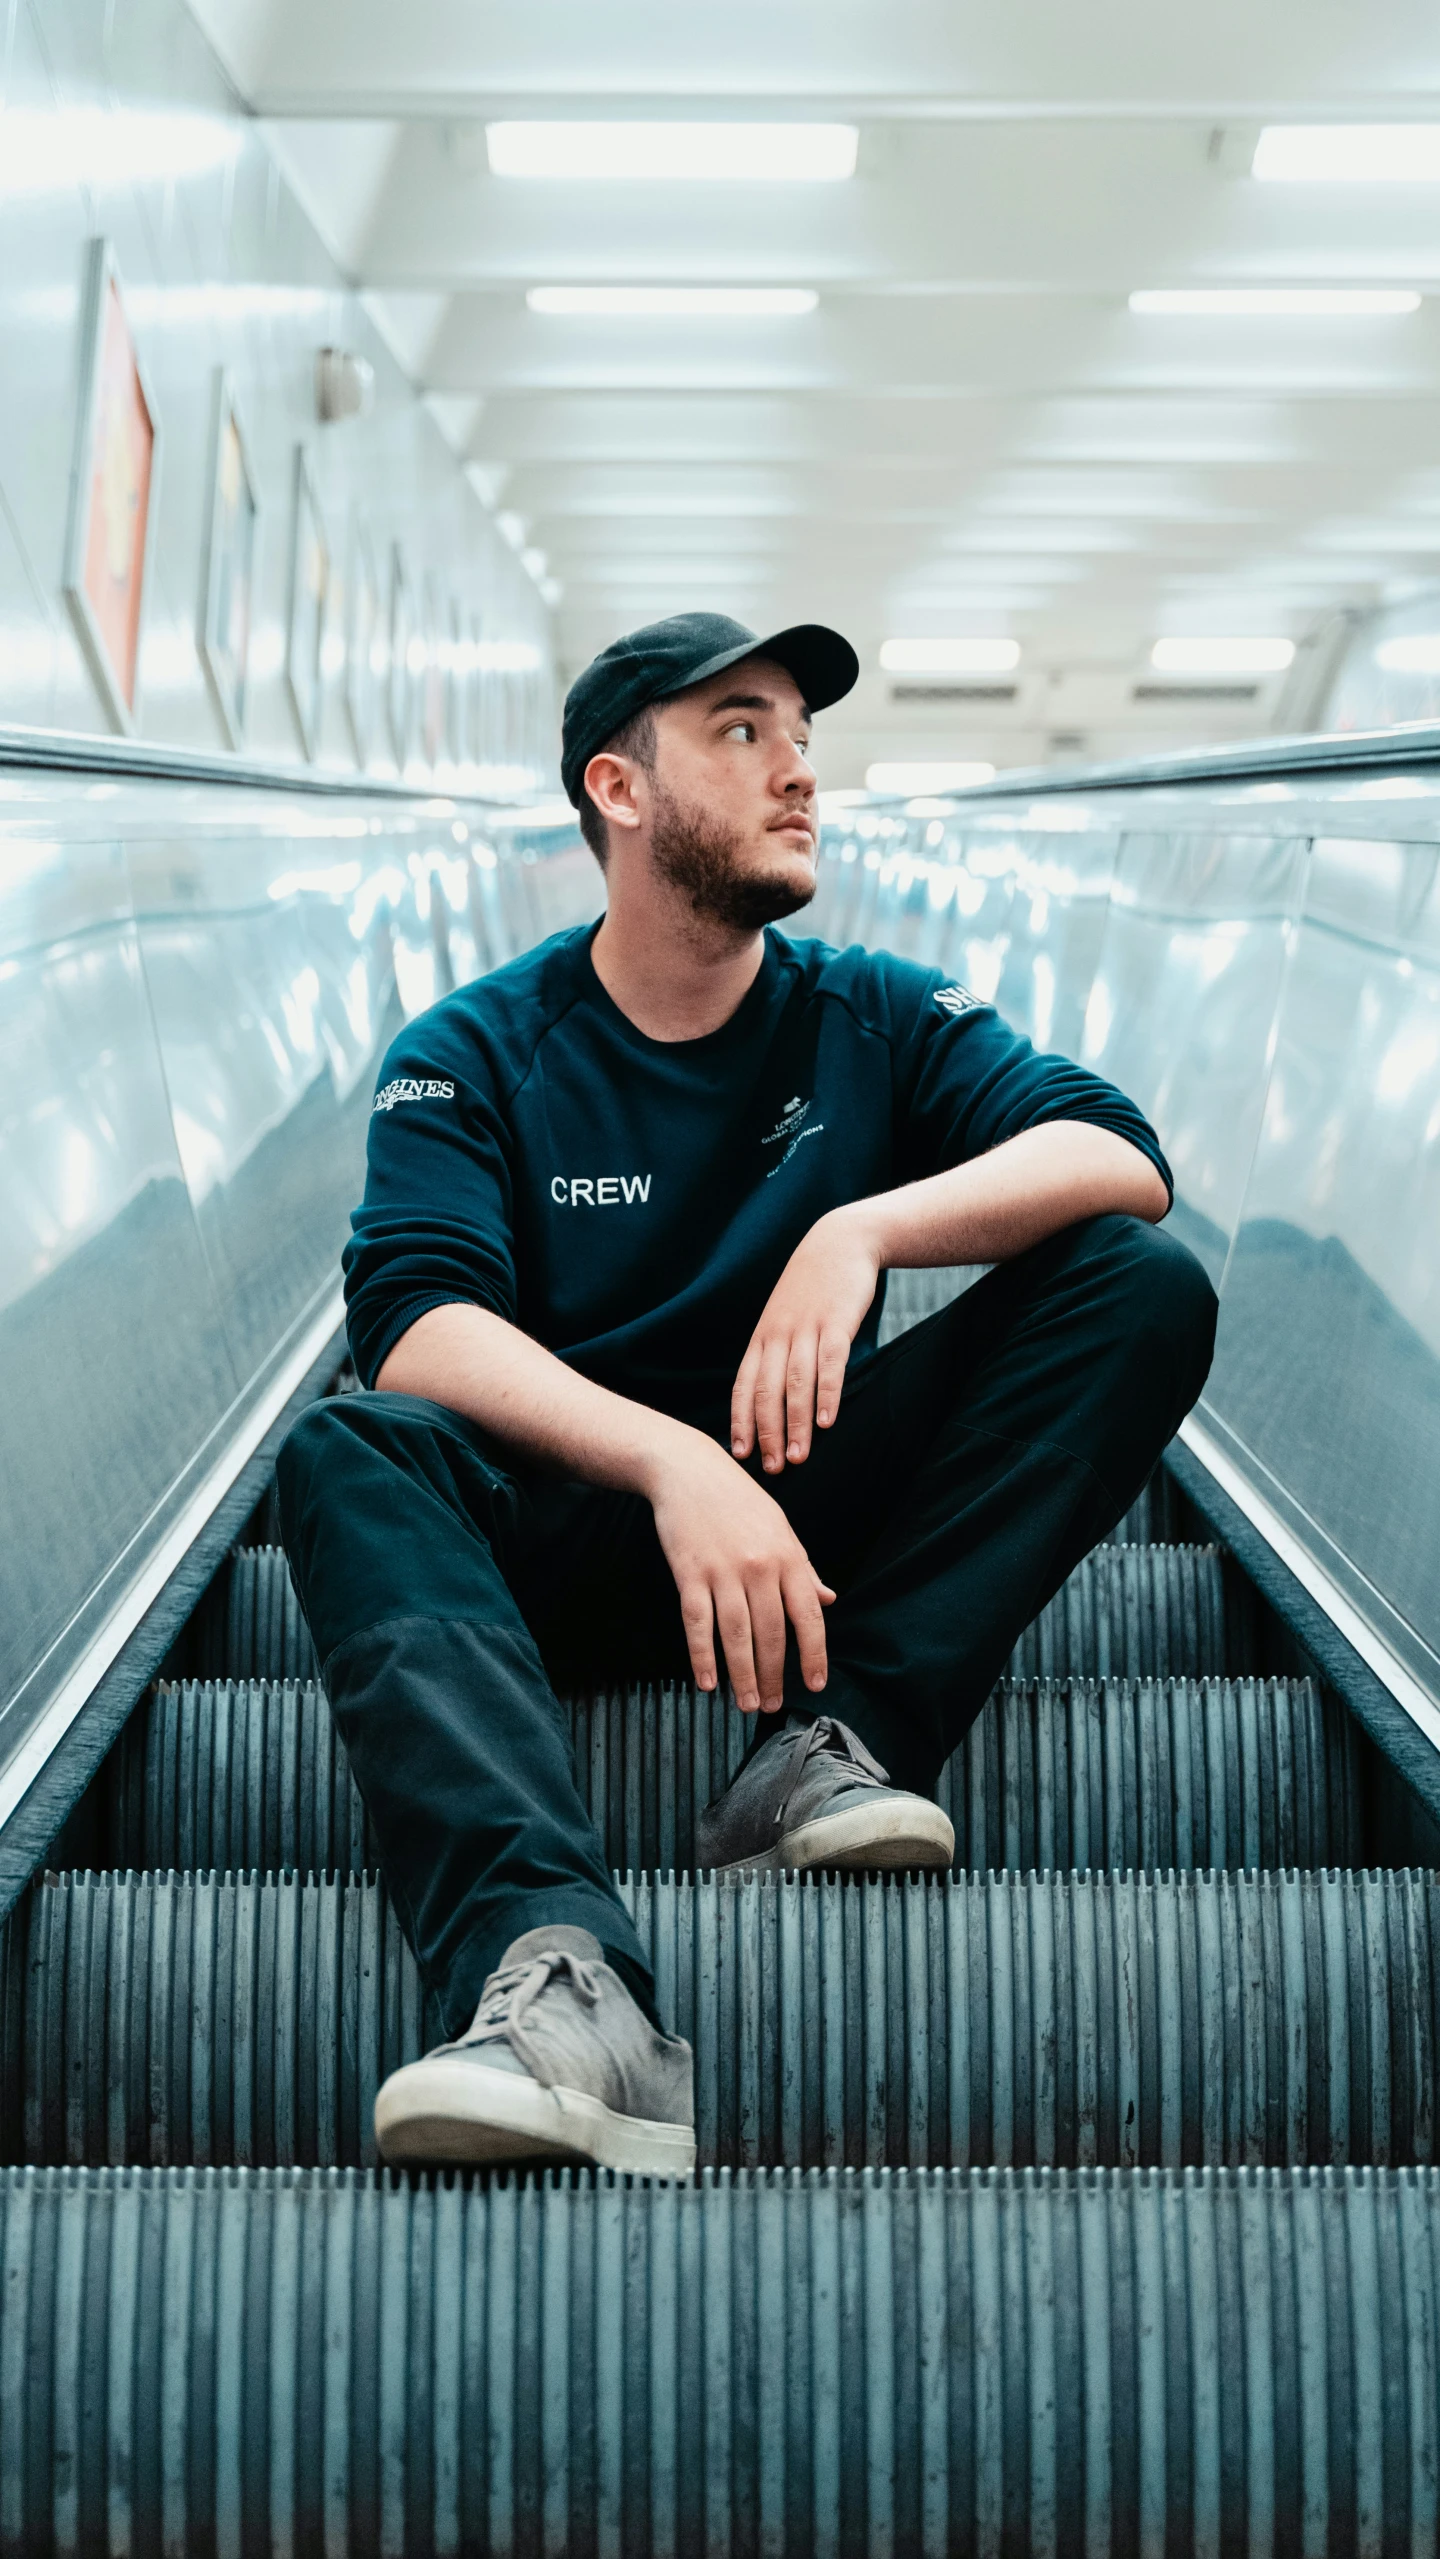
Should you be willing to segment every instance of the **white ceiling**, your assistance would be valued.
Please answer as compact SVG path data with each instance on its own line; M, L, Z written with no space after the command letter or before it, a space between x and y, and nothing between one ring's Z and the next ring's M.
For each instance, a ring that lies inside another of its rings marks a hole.
M1110 755L1245 731L1294 713L1319 651L1247 702L1136 698L1156 635L1198 630L1315 636L1334 615L1440 579L1440 186L1262 186L1247 171L1262 122L1440 120L1440 20L1431 0L1218 0L1186 12L1147 0L1013 0L1006 10L949 0L737 0L717 14L658 0L422 0L192 0L243 93L274 126L288 166L340 260L373 292L390 334L485 487L557 583L561 665L572 668L622 628L691 603L731 610L759 627L814 615L849 631L866 670L856 697L821 726L822 778L852 784L872 757ZM849 117L862 128L857 177L837 186L583 186L492 178L483 146L487 116ZM553 319L526 310L527 285L596 281L810 285L821 299L810 317L705 321ZM1433 294L1412 317L1358 321L1141 319L1125 303L1139 286L1403 283ZM1013 633L1023 651L1013 701L899 701L876 661L886 635Z

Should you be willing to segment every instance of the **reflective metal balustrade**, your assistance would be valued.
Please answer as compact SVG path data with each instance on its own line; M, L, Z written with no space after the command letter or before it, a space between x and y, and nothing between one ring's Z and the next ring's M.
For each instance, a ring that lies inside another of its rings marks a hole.
M1318 1589L1429 1740L1440 1744L1440 958L1440 746L1433 732L1334 749L1289 772L1275 749L1228 769L974 793L949 803L846 809L827 828L820 892L806 924L829 939L880 942L948 969L1044 1047L1064 1049L1123 1085L1153 1118L1176 1173L1175 1228L1203 1259L1222 1296L1217 1362L1188 1439Z
M400 1019L600 903L600 880L573 827L448 799L171 768L120 751L27 763L11 743L0 762L0 1822L20 1797L124 1604L191 1517L236 1436L282 1401L339 1323L338 1254L359 1185L374 1068ZM1421 1734L1440 1743L1440 885L1440 742L1428 733L1290 758L1271 746L1242 764L971 793L946 804L852 807L828 822L816 905L794 928L885 944L947 968L1043 1045L1078 1055L1129 1089L1154 1118L1177 1174L1176 1223L1221 1287L1220 1352L1190 1441L1340 1611Z
M339 1324L338 1255L362 1175L365 1124L381 1052L404 1017L599 904L598 874L571 827L431 796L240 784L202 769L170 777L112 758L109 771L0 764L0 1820L11 1810L64 1717L66 1695L173 1532L180 1534L235 1440L293 1386Z

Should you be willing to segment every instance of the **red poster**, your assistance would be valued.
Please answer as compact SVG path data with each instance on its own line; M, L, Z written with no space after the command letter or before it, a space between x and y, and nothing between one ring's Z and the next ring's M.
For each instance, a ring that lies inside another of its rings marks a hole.
M147 528L156 429L142 387L135 351L114 278L106 283L92 452L88 537L83 568L83 590L126 708L134 711Z

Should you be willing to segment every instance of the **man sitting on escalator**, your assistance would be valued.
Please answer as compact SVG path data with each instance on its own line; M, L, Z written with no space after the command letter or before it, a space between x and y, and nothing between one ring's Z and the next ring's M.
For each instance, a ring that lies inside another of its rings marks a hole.
M955 1842L934 1794L942 1764L985 1701L1019 1632L1135 1497L1207 1375L1216 1301L1197 1261L1157 1229L1172 1193L1155 1134L1122 1094L1063 1057L1043 1056L941 969L776 933L816 890L816 786L808 755L811 717L851 689L858 661L837 633L804 625L763 640L727 618L691 613L620 639L578 678L566 702L561 776L607 881L601 924L562 932L413 1020L386 1056L372 1114L366 1192L345 1257L349 1334L364 1393L317 1405L291 1431L278 1466L285 1544L398 1914L452 2041L391 2075L376 2101L378 2145L391 2161L578 2158L670 2175L694 2164L691 2051L660 2019L651 1969L578 1793L558 1688L616 1673L727 1678L755 1737L737 1777L697 1822L700 1868L948 1868ZM880 1349L876 1332L888 1270L993 1264L969 1292Z

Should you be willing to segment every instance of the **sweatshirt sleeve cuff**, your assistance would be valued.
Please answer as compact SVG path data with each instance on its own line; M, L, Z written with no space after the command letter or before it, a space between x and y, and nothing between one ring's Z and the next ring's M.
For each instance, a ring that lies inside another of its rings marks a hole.
M459 1298L453 1290L417 1294L401 1301L387 1311L382 1322L361 1341L352 1327L350 1335L352 1356L363 1387L372 1389L389 1353L422 1314L438 1306L479 1301Z

